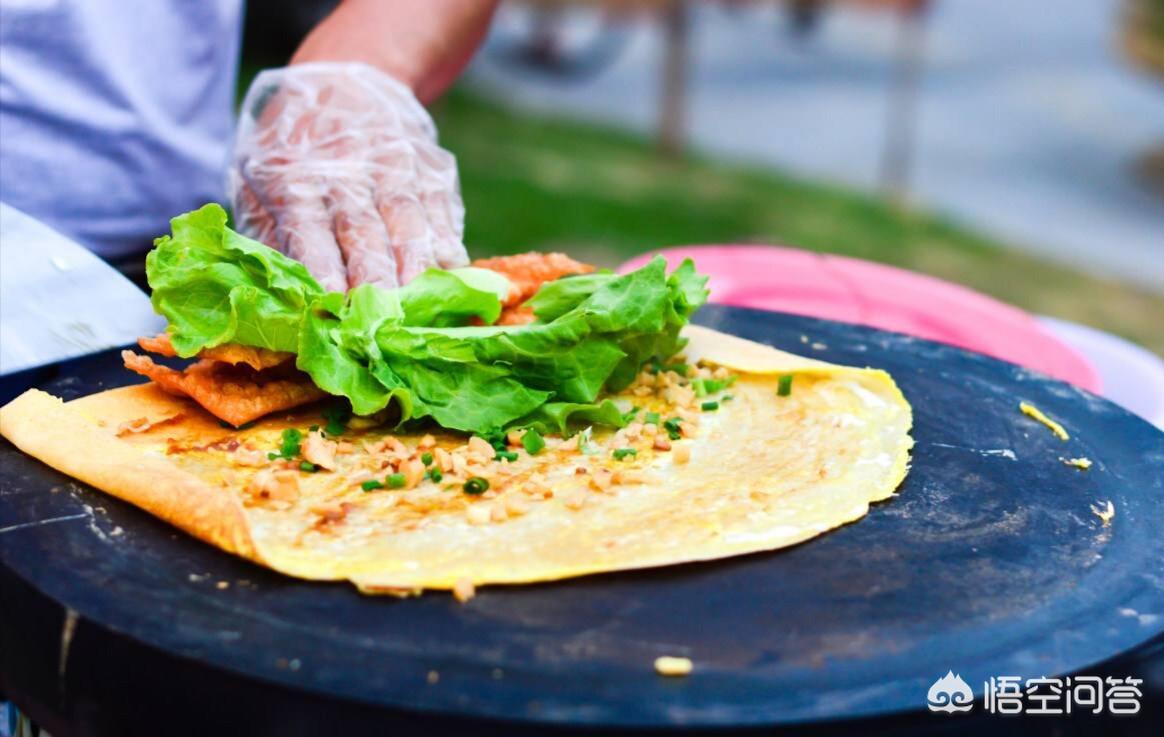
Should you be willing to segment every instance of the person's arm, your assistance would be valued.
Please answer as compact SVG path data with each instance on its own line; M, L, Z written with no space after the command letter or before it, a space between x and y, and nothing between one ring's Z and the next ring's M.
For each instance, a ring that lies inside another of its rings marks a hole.
M409 86L422 103L429 104L452 83L471 57L483 38L497 4L496 0L345 0L307 36L290 63L350 61L368 63Z
M390 288L405 283L429 267L457 267L469 262L462 240L464 214L454 157L437 144L435 125L418 100L434 99L459 74L483 36L495 3L479 0L347 0L313 30L286 68L264 71L253 83L242 106L229 179L235 221L241 231L303 262L325 288L339 291L367 282Z

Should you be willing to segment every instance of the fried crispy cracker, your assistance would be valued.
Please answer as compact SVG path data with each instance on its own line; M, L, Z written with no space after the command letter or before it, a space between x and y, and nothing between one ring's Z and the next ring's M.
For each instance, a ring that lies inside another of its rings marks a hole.
M594 266L576 261L561 253L544 253L531 252L522 254L481 259L472 262L472 266L491 270L505 275L513 285L507 298L503 303L504 308L519 305L535 294L543 283L565 276L589 273L595 270Z
M121 354L127 368L152 380L167 393L189 397L218 418L237 426L259 418L272 412L293 408L324 398L328 394L315 386L309 377L286 364L257 371L246 365L234 366L225 362L202 359L181 371L155 363L151 358L126 350Z
M282 364L294 358L294 354L231 343L205 349L196 354L198 358L238 365L247 365L258 371ZM164 333L151 337L142 337L138 339L139 346L146 351L167 357L176 357L177 353L172 344L169 334Z

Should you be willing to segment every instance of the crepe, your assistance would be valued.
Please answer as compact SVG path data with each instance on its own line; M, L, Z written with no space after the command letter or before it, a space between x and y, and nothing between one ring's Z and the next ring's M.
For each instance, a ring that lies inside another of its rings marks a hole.
M0 432L17 446L49 465L156 515L208 543L291 576L317 580L349 580L366 593L397 593L492 584L518 584L768 551L797 543L864 516L872 503L890 497L907 473L912 410L890 376L879 370L839 366L804 358L707 329L688 325L684 364L655 367L615 398L635 416L625 428L545 438L545 448L531 456L518 432L508 436L509 449L498 452L485 439L439 430L399 433L357 419L334 437L311 427L335 421L319 403L267 418L246 429L227 428L191 401L146 384L110 390L68 402L32 389L0 410ZM289 428L302 436L286 454Z

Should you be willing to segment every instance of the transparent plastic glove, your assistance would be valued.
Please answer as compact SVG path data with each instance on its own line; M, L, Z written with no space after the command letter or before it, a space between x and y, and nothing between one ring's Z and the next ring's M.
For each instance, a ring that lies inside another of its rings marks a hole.
M427 268L464 266L469 261L462 242L464 213L454 156L438 146L432 119L407 87L371 66L357 63L311 63L264 71L254 81L243 102L228 182L236 225L243 232L303 263L326 289L341 291L365 282L391 288L407 282Z

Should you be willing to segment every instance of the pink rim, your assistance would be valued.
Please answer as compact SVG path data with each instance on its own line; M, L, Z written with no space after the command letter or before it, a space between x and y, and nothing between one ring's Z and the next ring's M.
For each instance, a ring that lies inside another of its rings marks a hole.
M776 246L730 245L707 245L671 248L644 254L625 263L617 270L624 272L640 267L656 254L664 256L672 268L685 258L693 258L699 270L710 275L711 302L786 312L871 326L950 344L1019 364L1092 391L1100 390L1099 373L1084 357L1045 331L1030 314L970 289L931 277L858 259Z

